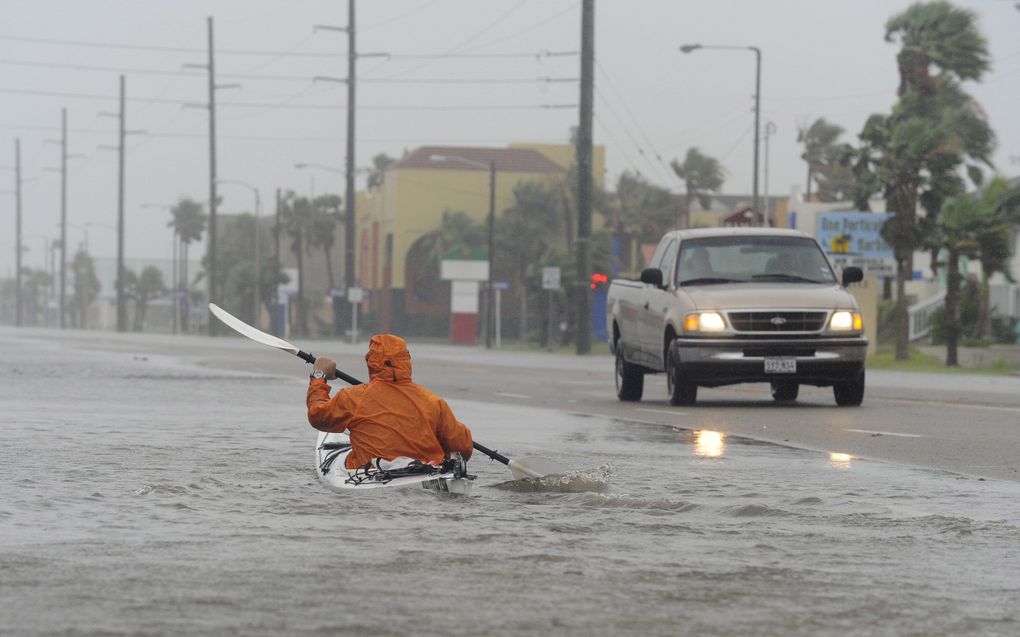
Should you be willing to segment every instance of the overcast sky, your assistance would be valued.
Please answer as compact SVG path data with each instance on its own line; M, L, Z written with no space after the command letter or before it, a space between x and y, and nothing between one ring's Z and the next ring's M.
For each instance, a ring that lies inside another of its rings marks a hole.
M207 100L204 72L180 69L182 64L205 62L206 16L214 16L219 82L242 85L218 91L219 177L245 181L261 189L265 214L271 213L274 188L343 192L342 175L293 168L299 162L343 167L346 93L343 84L311 81L312 76L345 76L346 34L313 30L313 25L346 25L347 3L341 0L101 0L3 0L5 20L0 30L0 166L12 166L15 137L21 138L24 188L25 265L41 266L43 238L59 236L59 147L60 107L69 109L69 152L86 156L69 162L69 245L79 244L87 221L92 254L114 256L117 195L117 153L97 147L116 144L116 120L98 113L117 110L118 74L127 75L127 127L148 132L129 138L126 195L128 257L170 257L168 212L141 204L170 204L183 195L205 201L208 195L208 120L205 111L180 106ZM624 170L638 171L650 180L675 190L681 186L667 166L693 145L722 160L727 172L726 193L751 192L754 58L750 51L701 50L685 56L677 48L684 43L757 46L763 50L762 121L774 121L768 191L785 195L806 177L796 127L822 116L845 127L852 142L870 112L887 112L895 99L897 46L883 40L885 20L911 4L904 0L866 1L856 0L596 0L596 143L607 146L608 185ZM564 143L577 118L580 27L579 0L363 0L357 5L358 48L361 53L390 53L390 58L369 57L359 61L357 163L364 167L380 151L394 156L422 144L501 145L521 141ZM994 68L982 84L967 87L986 109L999 138L996 165L1006 176L1020 172L1020 120L1017 116L1020 87L1020 13L1011 0L957 1L975 11L990 46ZM14 196L0 198L0 273L13 272ZM224 184L222 213L251 210L253 196L243 188ZM13 172L3 170L0 189L13 189Z

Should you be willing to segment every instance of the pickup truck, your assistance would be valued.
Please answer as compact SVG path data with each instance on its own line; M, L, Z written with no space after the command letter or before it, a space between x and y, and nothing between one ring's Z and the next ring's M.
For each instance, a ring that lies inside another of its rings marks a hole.
M762 228L716 228L671 231L662 238L640 280L613 279L607 293L607 326L610 348L615 355L616 396L623 401L641 400L645 374L665 372L669 402L673 405L694 405L698 388L757 382L770 382L772 398L780 402L796 401L800 385L831 386L838 406L859 406L864 399L866 343L859 306L845 287L864 278L860 268L846 267L839 281L831 263L814 238L794 230Z

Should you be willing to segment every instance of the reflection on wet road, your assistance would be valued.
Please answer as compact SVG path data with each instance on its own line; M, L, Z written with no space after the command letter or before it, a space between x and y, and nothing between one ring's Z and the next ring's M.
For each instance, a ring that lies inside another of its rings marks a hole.
M855 457L843 449L809 451L728 434L678 413L668 426L455 399L451 406L480 442L509 455L539 457L563 467L563 473L537 481L513 482L504 466L477 457L469 465L479 482L469 499L415 492L343 497L324 491L312 473L314 432L303 423L304 380L198 369L151 356L145 361L118 354L47 351L5 343L0 356L0 479L8 486L0 497L0 570L3 574L4 630L19 635L73 633L302 635L383 632L423 635L535 634L760 635L1012 635L1020 632L1020 510L1020 484L899 466ZM62 381L69 367L83 373Z

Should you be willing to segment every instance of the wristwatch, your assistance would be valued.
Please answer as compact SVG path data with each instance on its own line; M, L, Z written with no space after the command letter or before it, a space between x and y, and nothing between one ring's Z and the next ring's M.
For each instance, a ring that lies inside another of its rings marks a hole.
M325 380L325 372L321 370L315 370L310 376L310 378L316 379L320 379Z

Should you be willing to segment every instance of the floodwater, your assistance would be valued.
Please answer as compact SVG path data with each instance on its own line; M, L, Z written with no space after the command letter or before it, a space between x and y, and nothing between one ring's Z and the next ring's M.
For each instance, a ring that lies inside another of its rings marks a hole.
M474 428L476 440L514 457L534 455L564 467L565 475L513 483L506 468L476 455L469 468L479 476L470 498L413 491L339 496L320 487L311 468L315 433L304 421L304 379L201 369L163 357L87 351L0 337L0 621L0 633L15 635L534 635L1020 635L1020 483L980 479L762 443L721 434L476 402L452 402L456 414Z

